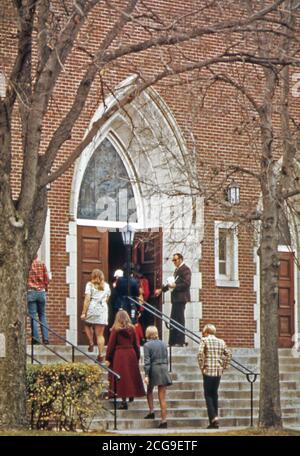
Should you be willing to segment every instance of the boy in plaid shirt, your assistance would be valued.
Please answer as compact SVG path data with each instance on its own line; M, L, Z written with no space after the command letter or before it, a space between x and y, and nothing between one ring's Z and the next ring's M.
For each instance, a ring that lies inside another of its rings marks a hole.
M207 324L203 329L203 336L200 343L198 355L198 363L203 375L203 380L204 392L209 420L209 424L208 428L219 428L218 409L218 389L223 371L229 366L232 355L226 346L224 340L220 339L215 336L216 332L216 327L211 324Z

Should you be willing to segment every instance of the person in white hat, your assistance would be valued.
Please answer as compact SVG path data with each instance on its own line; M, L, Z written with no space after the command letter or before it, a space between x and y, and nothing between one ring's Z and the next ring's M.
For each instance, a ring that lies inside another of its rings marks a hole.
M124 275L124 273L122 269L118 269L114 272L114 276L117 280L117 278L125 276Z
M122 306L122 298L116 288L118 280L123 277L124 277L124 271L121 269L116 269L113 275L114 279L114 280L112 284L112 292L110 300L111 312L111 321L113 322L115 318L115 316L118 311Z

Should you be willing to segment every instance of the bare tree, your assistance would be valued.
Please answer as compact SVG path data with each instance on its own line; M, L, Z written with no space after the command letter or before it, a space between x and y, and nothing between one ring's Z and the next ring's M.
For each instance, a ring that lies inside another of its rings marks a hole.
M225 219L245 224L259 221L259 249L261 277L260 284L260 310L261 352L259 425L263 427L282 427L280 400L278 345L279 258L278 247L280 242L282 220L296 219L294 229L296 233L299 225L299 198L300 190L299 177L299 113L290 87L293 71L297 71L300 66L298 29L300 2L291 0L285 2L282 9L262 28L260 24L255 24L256 33L244 35L242 31L239 40L230 31L226 36L227 52L223 54L218 62L212 62L208 70L202 66L202 62L181 65L178 74L190 69L194 71L189 84L194 87L200 101L195 108L196 95L192 92L191 101L194 117L197 109L201 112L208 96L218 85L231 87L230 97L234 97L241 120L237 128L239 137L247 137L250 160L248 167L232 161L229 156L225 163L214 157L212 163L201 163L201 152L198 153L198 175L194 176L192 193L204 196L204 201L218 207ZM233 177L256 188L261 198L236 208L224 199L224 191ZM255 2L246 2L249 14L254 12ZM219 101L212 96L209 100L214 110ZM174 194L180 190L174 186L173 190ZM195 141L194 148L199 147Z
M26 422L25 388L26 344L25 330L26 312L26 282L30 264L42 240L47 212L47 184L60 177L73 163L103 125L117 110L126 106L147 88L165 78L197 68L207 68L217 62L243 62L248 60L246 55L229 53L226 46L208 58L204 57L196 65L190 61L183 65L185 58L184 46L188 43L192 47L211 35L223 37L225 33L241 34L256 31L255 25L258 21L261 27L284 1L278 0L249 12L242 5L236 15L232 15L233 2L204 1L196 2L196 6L188 11L179 8L179 13L171 7L174 2L166 2L169 12L163 14L150 2L135 0L106 1L94 0L6 0L1 2L2 64L1 72L6 84L5 91L1 90L0 113L0 330L5 347L5 354L0 360L0 427L22 427ZM60 153L70 138L82 113L88 111L91 91L96 90L98 102L108 94L110 72L127 69L128 75L128 67L134 68L137 76L126 95L104 109L102 116L97 120L82 141L78 141L73 153L62 159ZM66 111L62 111L60 122L46 139L44 132L49 121L49 112L57 99L56 90L62 80L69 82L68 61L76 53L84 53L86 62L84 68L78 68L78 76L73 99ZM95 17L105 18L97 44L90 46L88 42L96 27L92 22ZM156 69L145 68L139 57L147 53L159 62ZM270 149L270 127L262 130L266 156ZM7 52L5 43L11 39L14 44L14 61ZM263 63L270 59L257 55L253 59ZM268 123L268 104L262 114ZM270 70L270 84L275 84L275 78ZM12 170L12 162L17 164L16 169ZM277 258L274 251L271 261ZM265 198L270 193L268 187ZM277 296L272 296L273 304ZM271 173L267 166L265 172ZM272 226L276 224L272 217Z

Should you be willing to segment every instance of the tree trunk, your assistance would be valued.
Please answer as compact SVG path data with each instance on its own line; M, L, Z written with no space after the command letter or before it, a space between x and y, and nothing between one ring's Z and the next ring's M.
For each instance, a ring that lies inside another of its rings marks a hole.
M1 230L1 245L2 251L7 247L5 254L4 262L0 261L0 330L2 345L0 357L0 428L4 429L21 428L26 424L26 350L26 312L27 308L26 297L26 286L28 270L27 254L24 239L24 232L18 228L18 232L14 237L14 244L3 239L3 230Z
M272 157L272 145L273 139L271 117L271 108L264 119L262 131L262 139L263 155L261 163L262 175L261 183L263 207L263 213L261 225L261 242L260 246L261 276L260 324L261 354L260 385L259 414L259 426L264 427L282 427L280 397L279 370L278 347L278 280L279 274L278 235L279 206L278 195L278 179L276 173L276 166Z
M276 239L278 235L274 220L274 208L270 218L264 218L261 236L262 237L261 246L261 314L260 318L261 344L260 392L259 411L259 426L264 427L282 427L281 417L280 394L279 369L278 346L278 256Z

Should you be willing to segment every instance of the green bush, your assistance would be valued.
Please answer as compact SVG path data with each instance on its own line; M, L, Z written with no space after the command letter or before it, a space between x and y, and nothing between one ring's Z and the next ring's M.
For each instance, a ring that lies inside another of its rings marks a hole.
M41 429L49 427L49 425L54 426L59 430L74 430L79 428L86 431L95 415L101 408L101 402L100 398L103 387L103 374L98 366L79 363L67 363L65 364L37 365L28 366L27 373L27 387L28 409L30 416L31 427Z

